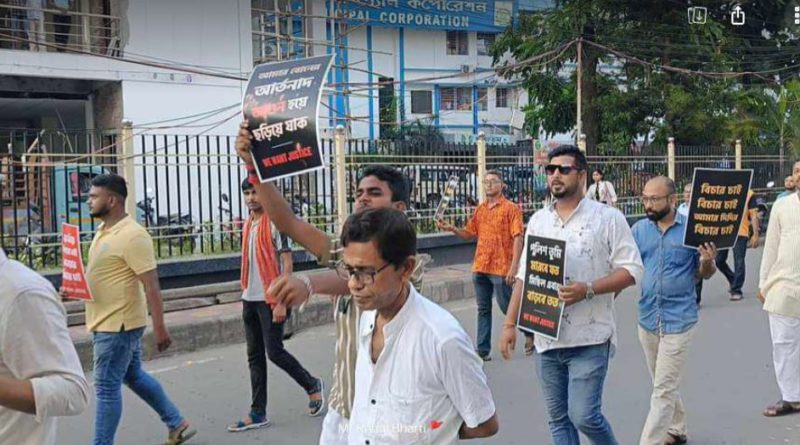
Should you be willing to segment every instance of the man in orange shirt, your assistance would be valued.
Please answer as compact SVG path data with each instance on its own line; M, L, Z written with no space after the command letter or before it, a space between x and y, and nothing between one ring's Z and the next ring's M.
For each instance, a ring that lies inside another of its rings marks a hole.
M490 169L485 176L484 185L486 201L480 205L463 230L441 220L437 224L441 230L450 231L463 240L478 240L472 269L478 307L477 353L485 361L491 360L492 295L494 294L503 315L507 311L523 247L523 227L521 210L502 195L505 185L500 172ZM533 335L526 335L525 351L529 356L533 350Z
M744 215L740 227L737 239L732 249L734 258L734 270L731 270L727 263L728 253L729 249L721 250L717 253L716 264L717 268L726 278L729 283L729 289L730 301L738 301L743 299L742 289L745 279L745 259L748 247L755 248L759 246L759 222L758 211L754 205L754 194L752 190L748 194Z

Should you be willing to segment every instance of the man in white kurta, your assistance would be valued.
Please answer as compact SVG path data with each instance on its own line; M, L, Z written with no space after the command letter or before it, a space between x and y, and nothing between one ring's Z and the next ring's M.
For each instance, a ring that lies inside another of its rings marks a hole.
M90 390L82 369L78 355L70 338L66 320L66 312L53 286L42 277L19 262L10 260L0 248L0 444L19 445L52 445L65 442L58 439L57 428L58 417L82 414L88 404Z
M488 437L498 432L498 425L494 403L482 365L470 339L458 322L449 312L422 296L409 282L415 263L416 236L413 227L403 213L393 209L370 209L353 215L347 221L342 231L343 260L336 268L347 279L355 303L364 310L360 322L355 377L355 394L349 426L348 443L363 445L454 444L460 439Z
M759 297L763 302L763 309L768 312L773 348L773 358L776 377L781 394L781 400L765 409L764 415L770 417L800 412L800 192L796 192L792 195L777 200L773 206L768 227L760 274ZM793 165L793 178L800 181L800 160Z
M370 443L423 444L448 444L456 442L462 423L473 428L491 418L495 413L495 407L481 361L474 351L471 341L456 319L444 309L424 297L411 287L408 299L398 314L384 329L386 340L383 352L377 363L371 363L369 353L376 311L368 311L362 315L359 342L359 354L356 366L356 391L353 416L350 425L350 444L364 444L370 438L377 438Z

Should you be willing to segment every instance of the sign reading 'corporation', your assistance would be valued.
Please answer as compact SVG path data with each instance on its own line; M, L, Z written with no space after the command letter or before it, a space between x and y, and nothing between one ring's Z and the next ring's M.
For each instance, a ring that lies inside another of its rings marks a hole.
M483 0L476 1L458 0L362 0L358 2L347 2L343 3L344 14L356 24L362 24L372 26L416 28L447 30L458 30L478 32L501 32L512 23L512 19L516 14L517 1Z

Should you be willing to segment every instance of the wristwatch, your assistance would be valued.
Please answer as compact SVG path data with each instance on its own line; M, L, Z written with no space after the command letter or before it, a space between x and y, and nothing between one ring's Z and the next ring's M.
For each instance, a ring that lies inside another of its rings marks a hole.
M587 289L585 299L587 300L591 300L595 295L595 293L591 282L587 282Z

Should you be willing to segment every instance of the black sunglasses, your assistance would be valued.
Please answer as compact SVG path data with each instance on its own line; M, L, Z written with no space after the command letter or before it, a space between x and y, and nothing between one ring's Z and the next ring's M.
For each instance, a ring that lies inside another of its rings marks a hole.
M583 170L577 167L569 165L560 165L550 164L545 167L545 171L547 175L553 175L557 170L562 175L570 175L573 171L577 172Z

